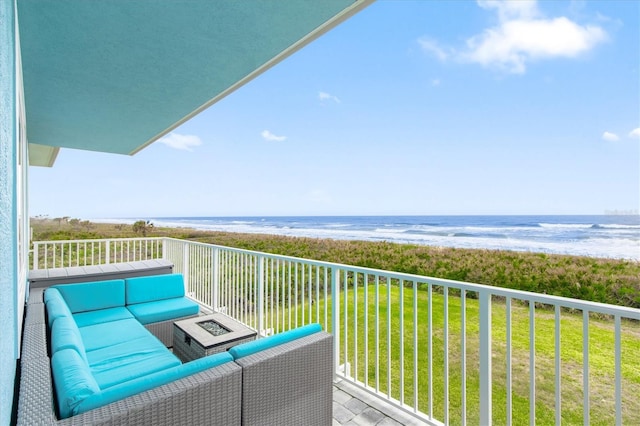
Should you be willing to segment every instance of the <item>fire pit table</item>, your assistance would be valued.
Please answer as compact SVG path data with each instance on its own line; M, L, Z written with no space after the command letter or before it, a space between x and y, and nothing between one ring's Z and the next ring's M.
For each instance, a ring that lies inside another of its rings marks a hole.
M173 333L174 354L184 362L204 357L216 353L225 351L233 346L256 339L256 332L231 318L221 314L212 314L174 322Z

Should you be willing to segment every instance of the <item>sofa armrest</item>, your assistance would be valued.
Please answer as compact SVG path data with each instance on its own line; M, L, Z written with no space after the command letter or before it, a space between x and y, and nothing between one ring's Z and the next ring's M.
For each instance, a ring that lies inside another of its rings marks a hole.
M327 425L332 423L333 358L333 336L323 331L235 360L242 368L242 409L243 425L262 425L266 424L289 425Z

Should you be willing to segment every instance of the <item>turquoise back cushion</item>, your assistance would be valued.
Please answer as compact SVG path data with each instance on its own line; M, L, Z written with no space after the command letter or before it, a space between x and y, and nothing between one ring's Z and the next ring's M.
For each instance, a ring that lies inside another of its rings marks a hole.
M62 296L58 290L53 288L50 288L45 291L44 301L45 300L49 328L51 328L53 323L57 318L66 317L71 318L72 314Z
M314 323L267 337L232 347L228 352L232 355L234 359L239 359L276 346L293 341L299 338L307 336L318 332L322 330L320 324Z
M85 347L82 340L80 332L75 322L72 318L63 317L55 319L51 331L51 353L54 354L59 351L66 349L73 349L82 357L85 363L87 362Z
M174 367L122 383L108 388L97 394L95 394L84 400L78 408L79 413L85 412L111 403L174 381L232 361L234 359L226 352L221 352Z
M124 280L108 280L106 281L101 281L73 284L58 285L51 287L58 290L63 297L72 313L84 312L123 306L125 305L125 287Z
M155 301L173 298L181 297L185 296L183 276L180 274L168 274L162 275L129 278L125 279L126 291L126 304L128 305Z
M91 373L87 364L74 349L63 349L53 354L51 362L59 412L61 418L66 418L78 414L78 406L87 398L100 392L99 388Z

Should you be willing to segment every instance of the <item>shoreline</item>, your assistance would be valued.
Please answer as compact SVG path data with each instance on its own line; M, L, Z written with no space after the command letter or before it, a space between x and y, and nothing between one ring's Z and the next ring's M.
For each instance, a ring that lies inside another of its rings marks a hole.
M159 228L186 229L201 232L228 232L255 235L263 235L325 239L342 241L384 242L422 246L476 250L505 251L586 257L594 259L614 259L640 262L640 246L633 235L618 234L613 238L609 233L609 228L626 227L624 233L640 232L640 223L636 225L634 221L620 225L611 225L597 221L605 216L590 215L540 216L525 215L517 216L498 215L494 216L457 216L465 218L524 218L542 220L538 227L532 226L530 222L523 221L526 225L449 224L445 225L426 223L453 216L333 216L231 217L166 217L149 219ZM133 224L137 219L106 219L92 219L95 223L111 224ZM390 225L388 221L340 221L342 217L361 219L389 218L399 220L398 224ZM544 218L568 217L566 224L545 223ZM592 225L571 223L576 217L587 218ZM424 225L401 220L419 218L425 221ZM587 233L581 229L594 228L597 231ZM318 219L307 223L305 219ZM556 228L563 228L558 235Z

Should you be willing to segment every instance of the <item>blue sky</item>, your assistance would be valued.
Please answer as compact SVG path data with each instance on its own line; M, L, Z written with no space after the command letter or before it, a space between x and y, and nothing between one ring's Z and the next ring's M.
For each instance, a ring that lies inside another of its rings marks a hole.
M640 1L598 1L511 2L493 1L379 1L344 23L133 157L62 149L53 168L30 168L30 214L86 218L193 216L448 214L602 214L607 210L638 210L640 201Z

